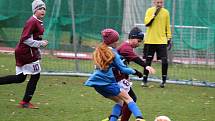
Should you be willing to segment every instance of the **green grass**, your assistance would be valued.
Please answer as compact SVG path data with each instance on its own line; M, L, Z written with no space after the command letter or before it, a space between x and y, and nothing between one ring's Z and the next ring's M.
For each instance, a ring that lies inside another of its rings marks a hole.
M32 102L39 106L40 110L19 109L15 107L21 99L22 99L27 82L20 84L0 85L0 107L1 111L0 116L0 121L70 121L99 121L104 118L108 116L114 103L112 101L108 100L97 94L95 90L89 87L83 86L83 82L88 78L81 77L45 76L41 76L40 80L38 84L37 89L33 98ZM215 89L213 88L199 87L169 84L162 90L157 83L150 83L151 88L140 88L140 82L134 81L133 89L138 97L137 103L144 115L147 121L152 121L158 115L166 115L170 117L174 121L214 121L215 117L214 113L215 111ZM0 76L4 76L10 74L15 74L15 68L14 55L0 54ZM65 67L67 67L61 63L60 59L57 63L51 63L54 64L60 64ZM132 117L130 121L134 121L134 117ZM45 66L54 66L49 64Z
M99 121L104 118L110 113L113 102L102 97L98 94L91 88L83 86L83 83L86 78L68 77L42 76L38 84L37 90L33 98L32 102L38 105L41 108L38 110L22 109L16 108L16 106L23 96L26 85L27 82L21 84L1 85L0 88L0 102L1 114L0 112L1 121L39 121L37 120L44 121ZM159 88L157 83L149 83L155 87L151 88L140 88L139 82L135 81L133 87L134 91L138 97L138 105L142 111L147 121L153 121L154 117L158 115L166 115L170 117L174 121L213 121L215 117L214 113L215 109L215 97L214 88L208 88L189 86L173 85L169 85L164 89ZM132 117L133 121L135 119Z

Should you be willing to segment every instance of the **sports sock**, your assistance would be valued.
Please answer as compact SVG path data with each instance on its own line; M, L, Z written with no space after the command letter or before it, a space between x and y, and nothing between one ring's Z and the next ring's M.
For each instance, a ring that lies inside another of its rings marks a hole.
M129 119L132 113L129 109L127 104L125 103L123 103L122 112L121 117L121 121L129 121ZM130 90L128 93L133 100L135 103L137 99L137 98L133 90L132 89L131 87Z
M40 77L40 72L39 74L33 75L31 75L31 77L27 85L24 97L23 96L23 101L26 102L30 102L30 100L31 100L34 93L35 92L37 83Z
M122 107L120 104L115 104L112 110L111 116L110 117L110 121L117 121L119 116L120 116Z
M138 107L135 102L129 102L128 105L128 107L132 113L133 113L136 118L142 118L143 117L141 112L139 108Z
M147 75L143 75L143 82L146 83L147 83L148 75L147 73Z
M162 79L163 83L162 81L163 84L166 83L167 75L168 67L168 63L167 58L163 58L161 59L162 61Z
M166 75L162 75L162 84L165 84L166 82L167 76Z

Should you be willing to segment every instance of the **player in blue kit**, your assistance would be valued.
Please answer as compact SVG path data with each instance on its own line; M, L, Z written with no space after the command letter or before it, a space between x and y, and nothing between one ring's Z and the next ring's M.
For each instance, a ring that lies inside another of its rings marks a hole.
M128 94L125 90L121 89L116 80L112 69L115 68L126 74L131 74L136 75L141 78L142 77L142 73L134 69L130 68L127 67L122 61L119 54L117 52L114 48L116 47L119 36L118 32L112 29L106 29L102 31L102 37L103 41L101 45L97 47L93 54L93 59L95 64L97 68L94 72L85 83L86 86L89 86L94 88L98 93L107 98L112 100L117 103L113 106L112 112L110 117L110 121L117 121L121 113L121 109L124 102L128 105L128 107L134 115L136 117L136 121L145 121L143 118L142 114L138 107L131 97Z

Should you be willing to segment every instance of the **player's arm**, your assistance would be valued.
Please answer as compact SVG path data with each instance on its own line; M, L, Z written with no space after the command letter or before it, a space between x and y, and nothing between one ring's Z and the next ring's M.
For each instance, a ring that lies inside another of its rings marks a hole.
M48 41L47 40L37 41L39 40L34 40L33 37L32 37L28 38L28 39L24 41L24 45L25 44L31 47L35 47L38 48L42 46L45 47L48 43Z
M133 69L126 66L121 59L119 54L115 52L115 57L113 61L113 63L117 69L121 71L122 73L127 74L134 74L136 71Z
M170 21L170 16L168 11L167 13L166 20L167 18L166 23L166 31L167 39L170 40L171 40L172 36L171 34Z
M24 29L23 30L22 37L23 43L31 47L35 47L38 48L42 46L44 47L47 46L48 42L47 40L43 40L41 41L35 40L33 39L33 35L32 35L34 27L35 27L33 23L31 22L27 22L25 25Z
M122 52L121 50L120 53L125 59L125 60L132 61L139 65L143 67L147 66L146 65L143 59L141 59L138 55L134 50L134 49L130 47L131 48L124 48Z
M146 12L145 16L144 21L145 26L149 26L150 22L151 24L154 19L154 16L153 15L150 11L150 10L149 8Z
M148 9L145 16L144 23L146 27L150 26L153 22L155 18L160 11L160 8L156 8L156 11L154 12L152 12L152 9Z
M135 57L135 59L134 57L132 61L141 66L145 68L146 66L145 62L139 57Z

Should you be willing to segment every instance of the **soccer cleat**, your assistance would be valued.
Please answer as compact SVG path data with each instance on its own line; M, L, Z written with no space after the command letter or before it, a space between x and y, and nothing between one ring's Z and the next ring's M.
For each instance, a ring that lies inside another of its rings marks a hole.
M160 85L161 88L164 88L165 86L164 82L163 84L162 82Z
M141 84L142 87L148 87L147 83L143 82Z
M135 120L137 121L146 121L146 120L138 118L138 119Z
M109 121L109 118L106 118L101 121Z
M33 105L32 103L28 102L21 101L17 107L20 108L24 108L35 109L39 109L39 107Z

